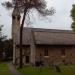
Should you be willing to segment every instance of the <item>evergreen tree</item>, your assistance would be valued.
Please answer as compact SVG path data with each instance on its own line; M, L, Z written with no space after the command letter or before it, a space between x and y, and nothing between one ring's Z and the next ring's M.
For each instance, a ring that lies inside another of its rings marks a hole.
M4 47L4 42L6 38L7 37L2 34L2 29L3 25L0 25L0 57L2 61L3 57L3 53L5 46Z
M71 16L73 21L72 20L72 25L71 25L74 32L75 30L75 5L73 5L72 8L71 12Z
M0 25L0 46L2 46L2 43L6 38L7 37L2 34L2 29L3 25Z

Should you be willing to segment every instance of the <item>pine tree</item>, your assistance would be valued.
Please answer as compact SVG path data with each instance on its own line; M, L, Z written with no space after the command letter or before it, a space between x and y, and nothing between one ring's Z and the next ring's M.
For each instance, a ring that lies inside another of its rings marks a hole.
M71 16L73 21L72 20L72 25L71 25L74 32L75 30L75 5L73 5L72 8L71 12Z

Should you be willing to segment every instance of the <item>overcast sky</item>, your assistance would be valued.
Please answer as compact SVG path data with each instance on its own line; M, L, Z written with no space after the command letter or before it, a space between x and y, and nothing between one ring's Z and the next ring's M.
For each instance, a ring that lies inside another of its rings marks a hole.
M34 27L41 28L56 29L70 30L71 28L71 26L72 20L70 16L70 12L72 8L72 4L75 4L75 0L46 0L47 2L47 4L48 8L53 7L55 7L53 8L57 11L56 12L54 15L47 18L46 19L46 20L40 17L41 18L37 17L39 16L35 17L36 15L36 13L33 13L34 17L30 18L32 19L32 26ZM3 32L6 36L7 34L9 39L11 36L11 12L6 10L6 9L1 6L1 3L0 6L0 16L1 14L0 19L0 24L4 25ZM9 1L7 0L0 0L0 3L4 1ZM35 18L35 22L34 21Z

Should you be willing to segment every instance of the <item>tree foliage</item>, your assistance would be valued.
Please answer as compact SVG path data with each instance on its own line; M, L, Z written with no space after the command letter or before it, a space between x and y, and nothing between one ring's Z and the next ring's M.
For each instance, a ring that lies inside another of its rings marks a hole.
M6 36L3 35L2 30L3 25L0 25L0 43L6 39Z
M12 40L11 39L7 40L5 35L3 35L2 31L3 25L0 25L0 58L3 60L5 60L9 58L10 57L12 57ZM6 54L6 56L7 57L3 58L3 52L7 53Z
M4 60L8 60L12 59L13 53L13 46L12 39L7 39L3 41L4 48L3 51L5 52L5 56Z
M75 5L73 5L72 8L71 12L71 16L73 21L71 26L74 32L75 30Z
M46 1L44 0L12 0L12 2L8 2L10 1L2 3L2 5L9 9L12 8L16 7L15 6L19 8L20 12L24 12L25 7L27 10L27 12L29 12L31 8L32 9L33 8L37 10L40 14L44 16L48 15L52 15L56 12L55 11L53 8L49 9L46 9L47 5L46 7Z
M5 37L7 36L3 35L2 30L3 25L0 25L0 53L2 53L4 48L4 40L7 38Z

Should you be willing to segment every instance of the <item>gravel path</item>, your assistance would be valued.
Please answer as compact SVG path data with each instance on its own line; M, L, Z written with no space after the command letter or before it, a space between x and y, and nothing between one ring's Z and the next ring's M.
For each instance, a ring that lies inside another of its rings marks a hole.
M8 65L9 73L11 75L21 75L15 68L15 66L11 63L6 64Z

